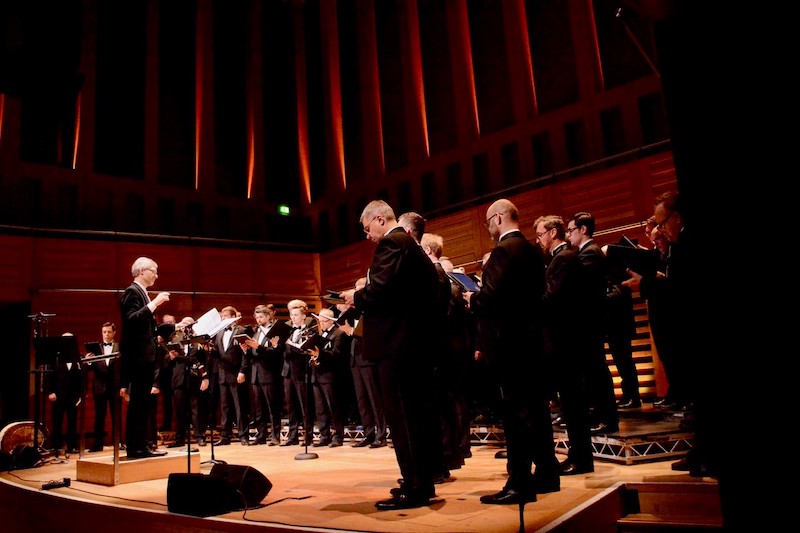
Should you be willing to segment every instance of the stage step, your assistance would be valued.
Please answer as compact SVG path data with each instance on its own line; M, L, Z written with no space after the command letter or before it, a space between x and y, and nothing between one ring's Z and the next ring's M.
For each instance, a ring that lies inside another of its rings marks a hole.
M147 480L166 479L172 473L200 473L200 453L191 453L191 459L187 458L186 452L170 451L164 456L142 459L130 459L121 454L119 461L118 479L115 478L113 454L99 456L85 457L78 460L76 466L76 480L85 482L110 486Z
M702 531L722 529L722 521L718 485L709 483L626 483L623 495L626 514L617 520L618 532L625 533L671 531Z

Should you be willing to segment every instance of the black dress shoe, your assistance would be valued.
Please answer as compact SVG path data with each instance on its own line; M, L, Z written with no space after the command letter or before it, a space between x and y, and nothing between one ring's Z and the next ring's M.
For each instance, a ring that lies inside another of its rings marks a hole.
M337 438L334 438L329 445L329 447L333 448L334 447L341 447L343 444L342 440Z
M323 438L318 441L318 442L313 444L313 447L322 447L330 445L332 441L329 439Z
M590 473L594 471L593 464L586 465L582 465L571 461L566 461L560 464L559 470L560 475L577 475L581 474Z
M451 476L449 470L444 471L439 473L434 474L433 479L434 484L442 484L448 481L452 481L454 480Z
M231 443L231 439L229 438L222 438L215 442L215 445L220 446L230 445Z
M370 444L369 445L370 448L378 448L387 446L387 442L385 440L381 440L379 441L375 441Z
M374 441L366 439L362 439L356 443L351 446L357 448L366 447L372 444Z
M249 439L245 437L246 438L241 438L240 441L242 446L249 446L250 444L250 443Z
M654 407L665 408L671 408L675 406L675 402L671 399L667 397L665 397L661 399L653 402Z
M90 448L89 451L90 452L99 452L103 451L104 448L102 444L96 444Z
M619 426L617 425L606 424L602 422L590 428L591 434L602 434L615 433L619 431Z
M299 440L297 439L293 439L295 440L288 440L280 445L281 446L286 446L299 445Z
M400 487L394 487L389 491L393 496L397 496L405 491L404 486L403 488L402 483ZM420 491L427 495L429 499L435 498L436 496L434 487L426 491Z
M202 447L206 446L206 442L205 438L200 438L198 439L197 440L197 444Z
M641 401L639 400L635 400L630 399L626 400L621 400L617 403L617 407L620 408L640 408L641 406Z
M507 487L497 493L480 497L480 502L486 504L494 504L501 505L525 503L537 501L536 492L533 490L519 490L508 488Z
M126 454L128 458L145 458L158 457L166 455L167 453L166 451L152 450L128 450Z
M421 507L429 505L431 499L428 495L427 491L416 490L412 491L403 491L389 499L380 501L375 504L376 509L381 511L394 510L398 510Z
M691 467L690 460L686 457L685 457L671 464L671 469L675 471L686 471L686 472L690 471Z
M280 440L277 438L271 438L268 442L269 447L270 446L273 446L280 445Z
M178 448L184 445L184 441L182 438L181 440L177 440L173 443L168 445L167 448Z

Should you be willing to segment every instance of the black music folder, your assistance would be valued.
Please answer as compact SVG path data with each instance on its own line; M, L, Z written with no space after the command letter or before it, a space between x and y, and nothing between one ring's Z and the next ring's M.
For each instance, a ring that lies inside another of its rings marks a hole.
M625 271L629 268L632 271L646 277L655 275L660 265L660 260L656 251L635 247L611 244L607 246L606 254L609 270L609 274L613 280L617 281L630 278Z
M99 342L87 342L83 344L87 353L91 353L95 355L103 355L104 351Z
M323 299L330 303L335 304L342 304L346 303L344 299L341 296L340 292L328 290L326 295L322 296L322 300Z

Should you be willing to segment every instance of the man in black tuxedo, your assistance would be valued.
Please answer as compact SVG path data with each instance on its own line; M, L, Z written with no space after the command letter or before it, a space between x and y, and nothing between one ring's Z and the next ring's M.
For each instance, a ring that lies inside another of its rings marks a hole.
M291 330L285 322L276 320L276 310L273 304L257 305L254 311L254 317L258 325L253 337L244 341L248 348L251 362L251 382L255 405L255 419L257 431L255 438L255 444L267 444L271 446L280 445L281 416L283 396L282 392L283 380L281 373L286 340L289 336ZM270 432L267 438L266 431L268 422L270 426Z
M519 214L515 205L506 198L493 203L487 211L486 227L497 245L483 266L481 291L465 294L474 315L480 322L478 346L486 361L493 387L496 391L506 439L509 477L503 489L497 493L481 497L481 502L488 504L522 504L536 501L536 494L560 490L548 397L549 385L545 373L541 299L544 288L544 260L542 252L529 242L519 229Z
M566 227L561 217L549 215L540 217L534 223L538 243L550 259L545 272L545 290L542 297L546 338L549 359L552 363L561 404L563 418L566 423L570 447L567 460L560 465L561 475L575 475L593 472L593 460L589 401L586 390L586 349L576 321L586 307L586 285L583 266L577 252L569 248L566 238Z
M306 302L298 299L294 299L287 303L290 318L286 323L290 330L285 345L283 365L281 374L284 379L284 394L289 425L287 439L281 446L299 445L299 428L302 423L304 429L304 445L310 445L313 440L313 417L308 397L309 391L306 381L310 356L298 346L317 332L317 320L308 316L308 308Z
M83 378L80 363L59 358L47 374L43 385L44 391L52 405L52 431L51 444L57 455L66 442L66 455L78 453L78 433L77 428L78 406L83 396ZM65 415L67 420L67 428L65 436L63 428ZM65 337L72 337L72 333L63 333Z
M393 497L376 503L378 510L393 510L424 506L435 496L433 479L437 457L436 448L441 446L433 401L432 387L433 373L431 349L437 345L431 338L433 332L423 329L434 322L437 288L437 276L433 265L413 238L398 224L393 209L383 201L377 200L367 204L359 218L368 238L377 244L368 275L368 283L363 289L343 291L341 297L363 314L364 357L377 363L379 379L392 440L403 480L402 487L392 489Z
M590 213L583 211L577 213L567 222L566 237L572 249L576 250L583 266L585 302L582 312L581 336L585 342L585 369L587 393L592 411L592 433L610 433L619 431L619 415L617 409L613 381L605 356L605 337L604 320L606 313L606 297L608 285L608 271L605 253L599 245L594 241L595 221Z
M148 413L155 374L156 356L156 322L154 314L159 306L170 299L169 292L160 292L152 301L146 291L158 280L158 264L148 257L138 257L131 267L131 273L134 278L133 282L124 292L120 299L121 325L120 353L121 357L121 396L129 395L130 399L127 411L126 426L127 456L132 459L165 455L165 451L152 451L147 448Z
M186 316L176 326L175 333L167 343L168 357L171 363L168 367L170 371L172 396L177 425L175 440L169 447L180 447L187 444L187 438L192 428L194 437L200 446L205 446L205 427L201 424L200 407L199 402L200 392L208 389L210 380L209 374L206 369L207 351L195 344L180 342L187 340L191 333L191 328L195 321L192 317Z
M233 436L232 429L235 421L241 446L249 446L249 441L247 421L243 414L240 398L239 386L245 383L249 374L250 362L244 351L245 345L233 339L236 335L244 332L244 328L237 325L230 325L215 336L211 353L211 357L215 359L217 366L220 396L221 428L221 437L218 445L229 445ZM222 319L234 318L238 315L237 310L231 306L226 306L219 312Z
M338 389L343 380L341 376L346 369L346 365L349 358L350 338L335 322L333 310L329 309L322 309L317 317L319 326L318 342L311 349L312 360L311 371L311 380L313 387L316 414L320 435L319 441L314 446L322 446L337 447L343 445L344 435L344 417L338 401L340 396ZM331 435L331 425L335 433Z
M93 375L92 389L95 415L94 422L94 443L89 452L98 452L103 450L104 444L106 414L110 411L113 420L115 413L113 407L113 397L115 393L113 389L114 371L117 363L115 359L102 359L88 364L88 369ZM100 345L102 353L98 354L89 353L88 356L111 354L119 351L119 343L115 341L116 328L114 322L105 322L101 328L102 341Z
M364 438L354 444L353 447L362 447L379 448L387 445L387 425L376 365L373 361L366 359L363 352L363 322L360 314L346 304L336 304L341 314L337 321L344 332L351 336L350 351L350 366ZM366 276L357 280L355 284L355 290L362 289L366 284Z

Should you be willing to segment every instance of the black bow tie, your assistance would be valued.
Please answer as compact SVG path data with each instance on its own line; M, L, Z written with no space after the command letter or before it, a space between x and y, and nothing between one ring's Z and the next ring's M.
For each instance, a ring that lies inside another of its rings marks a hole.
M113 343L109 342L105 342L101 344L103 344L103 346L113 346Z
M224 331L232 331L232 327L228 326L230 327L226 327Z

